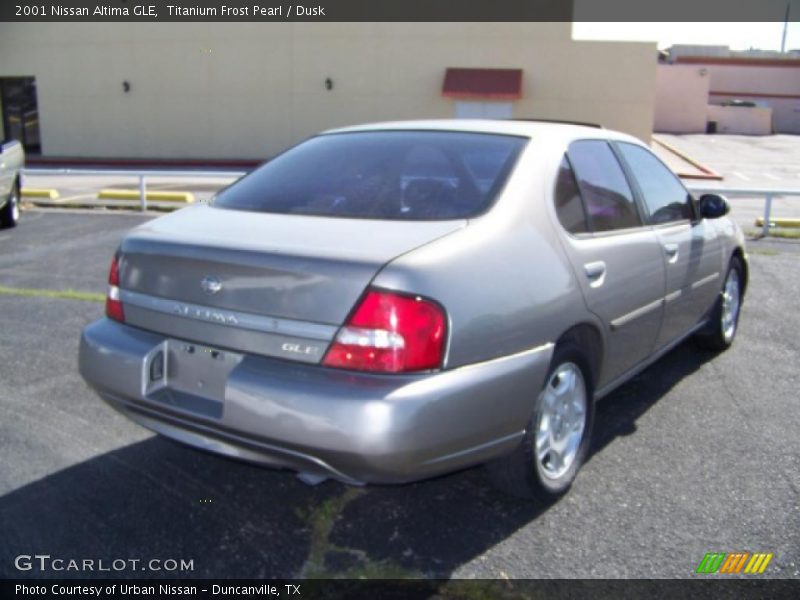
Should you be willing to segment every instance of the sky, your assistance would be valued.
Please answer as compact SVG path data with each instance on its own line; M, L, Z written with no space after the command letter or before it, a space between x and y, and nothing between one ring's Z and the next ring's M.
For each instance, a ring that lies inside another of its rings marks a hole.
M573 38L577 40L613 40L636 41L655 41L661 49L677 44L727 45L736 50L755 48L767 50L780 50L781 40L784 24L767 22L749 23L730 22L718 23L703 22L699 23L685 22L675 23L663 22L649 23L627 22L623 23L611 22L574 22L573 27ZM786 41L786 50L800 49L800 22L789 23Z

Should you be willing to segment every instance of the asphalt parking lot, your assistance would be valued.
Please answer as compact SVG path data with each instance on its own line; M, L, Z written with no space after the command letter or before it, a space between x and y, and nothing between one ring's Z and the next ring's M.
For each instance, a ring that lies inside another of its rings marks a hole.
M656 136L681 150L723 176L723 184L729 187L794 189L800 187L800 137L796 135L780 134L765 136L739 135L717 135L695 134L672 135L660 133Z
M599 404L592 454L568 497L544 510L494 492L480 468L429 481L397 487L350 488L331 481L309 488L289 473L262 469L184 448L132 424L101 402L83 383L76 366L79 330L104 312L101 301L50 297L41 290L105 293L108 261L125 231L148 218L133 214L28 210L17 228L0 232L0 577L77 576L81 573L16 571L13 559L21 554L84 559L192 559L192 572L143 574L197 577L284 577L334 575L511 578L564 577L691 577L706 552L774 552L766 576L800 578L800 374L800 310L800 244L777 240L751 243L751 282L735 346L717 356L685 343ZM144 575L131 570L111 575Z
M657 134L657 137L685 153L722 176L722 181L708 181L688 180L684 182L690 186L736 189L775 190L800 190L800 135L773 135L767 136L691 134L679 135ZM764 196L750 197L731 196L729 200L732 206L732 216L746 231L755 229L755 219L764 215ZM800 218L800 196L778 196L773 199L771 218Z

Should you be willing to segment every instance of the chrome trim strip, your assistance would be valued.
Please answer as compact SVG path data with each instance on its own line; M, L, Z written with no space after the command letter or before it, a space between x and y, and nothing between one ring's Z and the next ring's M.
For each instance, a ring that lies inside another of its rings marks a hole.
M610 324L612 330L617 329L645 314L660 307L662 304L666 304L678 299L682 296L683 290L678 289L672 292L660 299L638 308L611 321ZM692 291L719 278L719 271L713 274L705 277L691 284L691 291Z
M506 361L525 356L532 356L541 352L549 352L553 350L555 346L555 344L551 342L547 342L538 346L520 351L513 354L497 357L474 363L470 363L450 369L449 372L462 371L467 369L480 368L489 365Z
M664 304L665 300L663 297L646 305L640 307L611 321L610 325L612 329L617 329L634 320L646 314L647 313L659 308Z
M258 315L214 307L203 306L149 295L127 290L119 290L122 303L136 306L144 309L207 323L214 323L230 327L274 334L325 341L332 341L339 327L295 320Z
M691 289L694 290L708 283L715 281L719 276L719 272L712 273L713 274L696 281L691 284Z

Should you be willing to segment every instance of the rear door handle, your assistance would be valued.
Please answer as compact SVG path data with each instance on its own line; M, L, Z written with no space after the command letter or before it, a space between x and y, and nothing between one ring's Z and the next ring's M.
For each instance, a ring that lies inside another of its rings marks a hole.
M587 278L589 279L591 287L598 287L603 284L606 273L606 264L602 261L595 261L597 262L586 263L584 266L584 271Z
M670 243L666 243L663 247L669 263L676 263L679 253L679 248L678 244Z

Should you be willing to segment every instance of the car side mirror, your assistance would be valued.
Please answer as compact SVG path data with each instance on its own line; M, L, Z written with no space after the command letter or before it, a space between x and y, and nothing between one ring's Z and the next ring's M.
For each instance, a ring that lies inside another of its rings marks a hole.
M724 196L716 194L703 194L697 202L700 216L707 219L714 219L722 217L726 215L730 212L730 206L727 200Z

